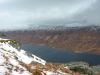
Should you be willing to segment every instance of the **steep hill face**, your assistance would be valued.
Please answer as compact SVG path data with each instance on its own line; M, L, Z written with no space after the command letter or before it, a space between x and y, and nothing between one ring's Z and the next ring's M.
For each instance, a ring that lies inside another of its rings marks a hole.
M27 43L40 44L45 44L51 46L49 47L64 48L70 49L76 52L87 52L96 54L100 54L100 27L98 26L88 26L86 27L74 27L70 28L58 29L57 28L49 30L46 29L42 30L34 30L18 31L6 32L7 37L13 39L20 41L23 43Z
M100 73L100 66L96 66L90 67L89 64L81 62L77 62L62 64L46 63L46 61L32 54L30 54L27 52L23 50L12 46L12 44L17 44L14 42L16 40L2 39L0 37L0 75L99 75ZM13 40L13 43L10 42L12 42Z
M13 40L5 39L0 38L0 75L72 75L72 71L70 70L66 67L66 69L63 65L61 68L61 65L57 65L59 66L51 64L46 64L46 61L42 59L41 58L36 56L32 54L30 54L27 52L21 49L16 49L18 48L13 47L11 43ZM61 69L61 70L59 69L60 67ZM12 43L15 44L17 43Z
M26 52L23 50L18 50L9 44L12 40L5 39L1 39L0 37L0 75L31 75L31 74L27 69L25 66L22 65L28 65L32 63L34 64L35 63L39 63L43 65L45 65L46 61L45 61L42 59L32 54L31 56L28 56L27 52Z

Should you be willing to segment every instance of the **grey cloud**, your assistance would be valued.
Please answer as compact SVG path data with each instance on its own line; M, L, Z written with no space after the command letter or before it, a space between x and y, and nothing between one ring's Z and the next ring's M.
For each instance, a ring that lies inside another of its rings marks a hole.
M100 24L99 20L100 18L99 12L100 12L99 8L100 6L99 4L100 2L99 0L1 0L0 3L0 26L6 26L4 27L1 28L5 28L7 26L12 26L12 28L16 27L21 28L23 28L23 26L27 27L28 24L34 24L32 25L41 24L39 25L44 24L51 24L49 25L58 24L65 24L77 22L84 24L83 23L88 25L89 24Z

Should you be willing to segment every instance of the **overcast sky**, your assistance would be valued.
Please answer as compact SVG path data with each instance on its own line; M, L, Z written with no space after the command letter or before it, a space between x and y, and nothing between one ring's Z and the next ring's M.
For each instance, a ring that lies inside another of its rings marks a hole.
M31 25L31 26L44 25L57 25L55 24L59 25L63 24L63 25L67 24L65 25L71 24L71 26L75 26L76 24L76 23L84 25L96 24L100 25L100 0L0 0L0 29L5 29L22 28L26 28Z

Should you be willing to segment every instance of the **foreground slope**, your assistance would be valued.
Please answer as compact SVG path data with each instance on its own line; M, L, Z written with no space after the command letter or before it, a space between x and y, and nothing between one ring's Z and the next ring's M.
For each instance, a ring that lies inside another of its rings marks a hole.
M90 67L89 64L81 62L75 62L63 64L53 63L46 63L46 61L32 54L30 54L27 52L23 50L18 47L16 47L16 45L19 46L18 45L15 40L4 39L0 38L0 75L100 75L100 66L96 66Z
M26 68L21 65L22 63L27 65L33 63L31 62L37 63L41 63L39 64L45 65L46 61L45 61L42 59L32 54L32 56L28 56L26 52L23 50L18 50L9 44L9 43L12 41L7 39L1 39L0 37L0 41L3 40L2 41L2 43L0 42L0 71L0 75L30 75L32 74L28 71L27 70Z
M59 70L55 72L55 68L54 70L53 65L52 68L47 68L46 61L32 54L30 54L27 52L21 49L18 50L17 48L13 47L11 43L13 40L5 39L1 39L0 37L0 75L57 75L55 74L60 75L71 75L68 73L66 73L58 69Z

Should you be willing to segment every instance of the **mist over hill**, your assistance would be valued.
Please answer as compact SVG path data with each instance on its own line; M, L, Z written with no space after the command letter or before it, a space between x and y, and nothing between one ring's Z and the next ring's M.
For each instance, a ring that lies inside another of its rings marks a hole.
M52 27L49 29L39 29L33 30L35 29L27 30L14 31L2 32L7 36L4 38L9 38L17 40L23 43L41 44L45 44L51 47L60 48L64 48L72 50L76 52L85 52L97 54L100 54L100 34L99 36L100 32L100 26L92 26L76 27L61 27L57 26L59 27L53 27L52 29Z

